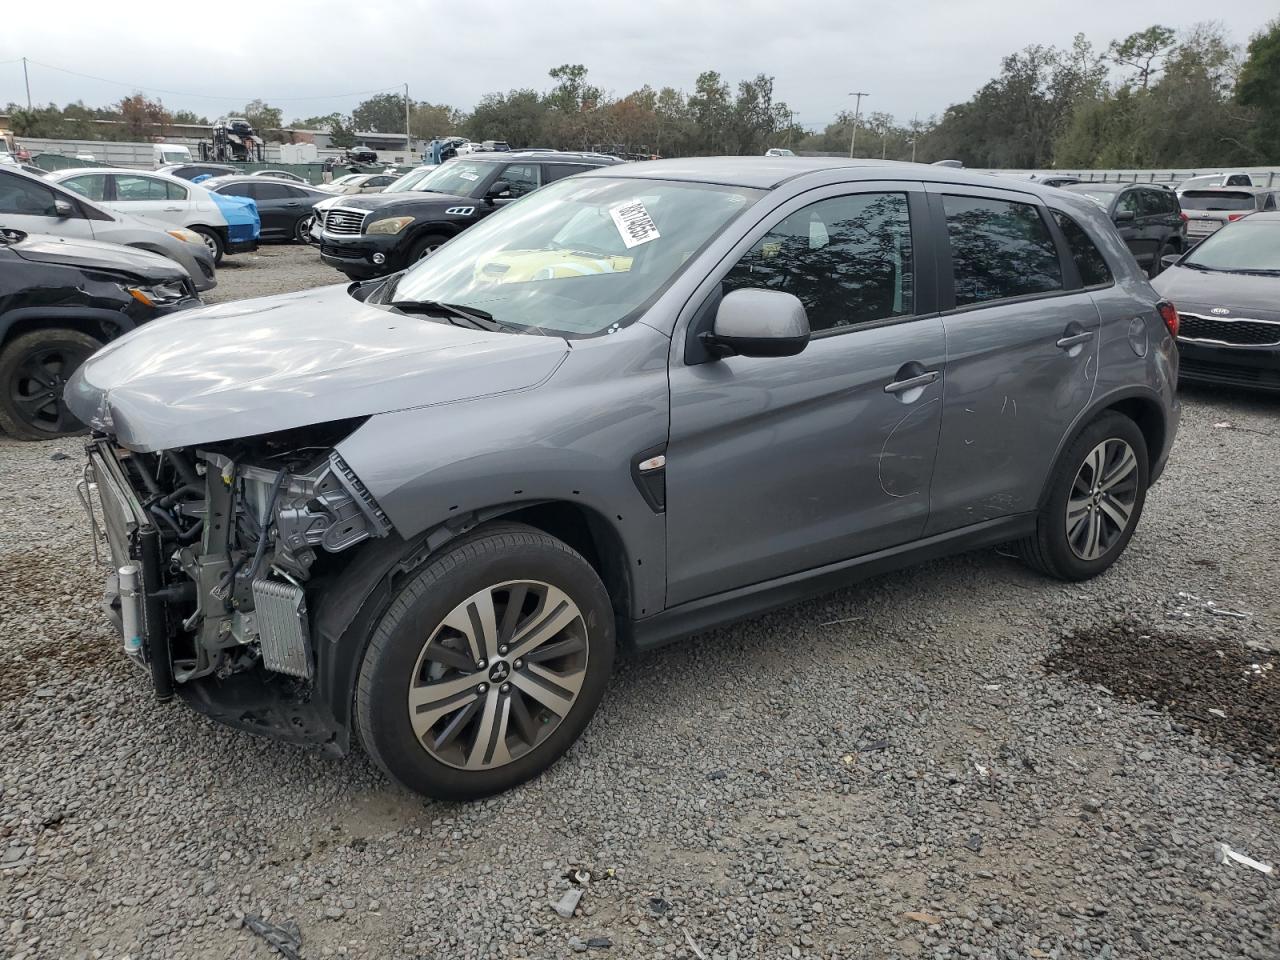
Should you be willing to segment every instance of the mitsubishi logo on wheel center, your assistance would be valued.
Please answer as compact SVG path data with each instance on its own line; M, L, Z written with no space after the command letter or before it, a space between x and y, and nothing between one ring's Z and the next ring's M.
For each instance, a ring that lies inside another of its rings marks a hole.
M508 663L504 661L499 661L494 663L489 672L489 678L492 683L500 683L506 680L510 673L510 667Z

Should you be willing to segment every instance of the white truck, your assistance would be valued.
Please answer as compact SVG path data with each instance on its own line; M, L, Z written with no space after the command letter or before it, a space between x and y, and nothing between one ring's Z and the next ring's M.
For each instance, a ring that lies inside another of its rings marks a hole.
M190 148L184 145L158 143L153 145L153 169L158 169L166 165L192 162L192 156Z

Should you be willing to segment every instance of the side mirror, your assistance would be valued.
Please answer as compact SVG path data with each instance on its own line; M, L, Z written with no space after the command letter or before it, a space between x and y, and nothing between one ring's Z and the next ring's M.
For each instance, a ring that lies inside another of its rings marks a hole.
M510 186L508 182L504 180L496 180L489 188L484 199L491 202L495 199L508 197L510 193Z
M1167 269L1176 265L1183 255L1175 253L1176 254L1168 254L1161 258L1161 262L1162 268Z
M1113 221L1116 223L1130 222L1135 220L1135 213L1131 210L1117 210L1113 217Z
M57 196L54 201L55 215L60 218L70 218L76 216L76 209L73 203L66 199Z
M810 329L804 305L794 295L773 290L748 288L735 290L724 296L717 310L713 330L700 335L701 341L711 355L717 359L734 355L753 357L783 357L796 355L804 350L810 338Z

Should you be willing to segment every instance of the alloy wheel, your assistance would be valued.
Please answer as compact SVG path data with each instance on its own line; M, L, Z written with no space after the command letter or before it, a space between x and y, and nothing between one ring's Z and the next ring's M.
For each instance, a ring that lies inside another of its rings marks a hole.
M23 358L9 383L10 399L28 427L55 437L81 429L82 425L70 411L65 402L63 392L67 379L90 355L92 351L65 346L53 346L32 351Z
M1122 537L1130 525L1137 500L1139 475L1137 457L1131 446L1123 439L1109 438L1096 445L1079 468L1067 502L1065 519L1068 544L1077 558L1088 561L1096 560L1106 554Z
M417 740L434 759L458 769L479 770L505 766L537 747L555 730L573 708L586 676L588 655L587 625L577 605L561 589L541 581L508 581L479 590L457 605L430 634L412 673L407 694L410 721Z
M218 242L213 236L201 233L201 237L210 254L216 261L218 254Z

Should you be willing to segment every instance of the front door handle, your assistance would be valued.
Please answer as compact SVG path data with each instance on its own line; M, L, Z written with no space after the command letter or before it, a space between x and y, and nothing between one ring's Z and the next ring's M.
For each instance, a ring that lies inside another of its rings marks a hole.
M1065 336L1056 341L1056 346L1062 349L1067 350L1090 341L1093 337L1093 333L1087 331L1081 333Z
M939 371L927 371L923 374L892 382L884 386L884 393L889 394L896 394L927 385L936 381L939 375Z

